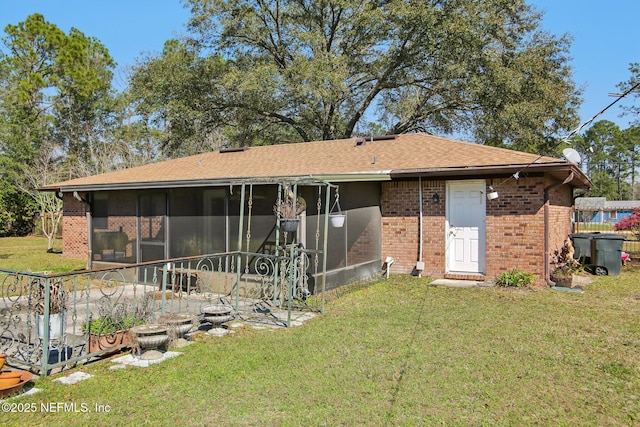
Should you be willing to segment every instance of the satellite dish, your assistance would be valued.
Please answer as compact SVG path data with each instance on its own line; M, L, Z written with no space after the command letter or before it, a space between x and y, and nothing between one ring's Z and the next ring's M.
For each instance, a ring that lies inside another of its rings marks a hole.
M572 163L577 164L581 163L581 157L580 155L575 149L571 148L565 148L562 152L564 156L568 161Z

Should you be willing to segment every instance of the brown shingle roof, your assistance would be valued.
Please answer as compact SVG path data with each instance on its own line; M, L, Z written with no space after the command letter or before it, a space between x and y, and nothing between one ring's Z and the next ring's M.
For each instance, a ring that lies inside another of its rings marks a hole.
M152 185L157 187L165 183L169 186L176 183L205 182L225 181L252 178L298 177L312 176L319 179L352 174L378 174L388 176L452 170L490 170L508 167L521 167L536 168L556 165L566 170L575 169L567 162L554 158L449 139L423 134L405 134L393 139L358 142L357 138L347 139L253 147L245 150L226 152L216 151L68 181L52 185L46 188L62 190L112 188Z

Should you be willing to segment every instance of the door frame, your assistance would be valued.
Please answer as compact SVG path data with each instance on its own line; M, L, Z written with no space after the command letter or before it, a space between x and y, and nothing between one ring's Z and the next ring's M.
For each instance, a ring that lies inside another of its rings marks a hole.
M445 231L445 269L446 273L477 274L485 274L486 270L486 179L470 179L468 180L450 180L446 181ZM464 272L451 269L453 247L452 246L450 217L451 219L451 202L453 199L451 196L452 188L458 184L476 185L481 194L482 206L482 218L479 225L478 236L479 241L478 254L478 267L476 272Z

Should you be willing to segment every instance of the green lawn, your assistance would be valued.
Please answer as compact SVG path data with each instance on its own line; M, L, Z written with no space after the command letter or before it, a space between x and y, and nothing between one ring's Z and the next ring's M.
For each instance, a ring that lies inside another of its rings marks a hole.
M75 369L95 376L70 387L53 381L57 376L40 379L35 383L43 392L14 400L36 413L3 413L0 425L97 426L136 425L244 426L249 425L299 426L377 425L556 425L631 426L640 424L640 267L630 266L619 277L599 277L581 294L541 289L464 289L429 287L426 279L398 275L327 301L326 314L291 329L257 330L246 328L222 338L204 336L181 350L185 354L152 367L110 370L111 362L103 361ZM44 412L41 405L60 402L75 403L78 411ZM108 413L95 411L96 405L109 409Z
M614 232L614 225L610 223L581 222L575 225L576 231L581 233L584 232Z
M23 271L42 272L46 271L58 273L71 271L84 268L86 265L86 260L71 259L63 258L61 254L62 250L62 243L60 239L55 242L53 253L47 253L47 239L43 237L31 236L33 237L0 238L0 268Z

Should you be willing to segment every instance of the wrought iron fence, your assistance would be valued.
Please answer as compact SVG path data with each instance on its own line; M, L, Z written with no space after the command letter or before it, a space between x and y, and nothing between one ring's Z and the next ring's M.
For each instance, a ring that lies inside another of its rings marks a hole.
M41 274L0 269L0 353L7 353L7 362L46 375L53 370L60 370L118 350L128 345L126 331L128 327L143 323L157 323L168 315L179 314L198 319L194 328L207 328L207 308L213 305L228 307L232 317L248 320L255 319L290 326L292 310L306 309L322 311L324 303L323 287L324 277L310 261L312 252L291 244L281 255L235 252L183 258L62 274Z

